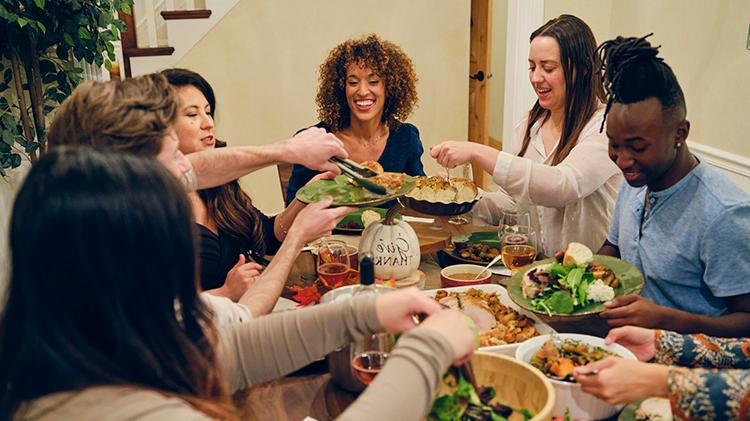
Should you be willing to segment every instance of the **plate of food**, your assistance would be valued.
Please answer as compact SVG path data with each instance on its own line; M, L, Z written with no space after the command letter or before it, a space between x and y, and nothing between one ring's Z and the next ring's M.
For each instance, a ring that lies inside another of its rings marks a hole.
M478 187L470 180L462 178L447 178L436 176L421 176L415 178L415 187L399 199L403 205L416 211L426 214L438 216L452 216L464 214L470 211L479 198Z
M371 192L358 184L346 176L340 175L332 179L318 180L304 186L297 192L295 197L303 203L313 203L321 200L328 195L333 197L332 206L343 206L364 207L377 205L387 202L403 195L411 190L415 184L414 178L403 173L395 173L385 172L374 177L369 177L368 180L385 188L387 193L383 195Z
M367 226L373 222L376 222L384 218L388 210L381 208L371 208L362 208L344 217L336 226L333 233L350 234L359 235ZM395 219L402 219L402 215L396 215Z
M587 318L605 310L603 303L619 296L639 293L643 287L644 279L640 271L630 263L610 256L594 255L586 246L579 243L571 243L561 263L553 258L540 261L520 270L511 278L508 291L512 300L521 307L537 314L542 320L549 322Z
M629 404L624 407L618 418L618 421L673 421L673 416L669 399L652 397L637 401Z
M468 263L481 264L486 264L493 260L500 253L501 247L501 242L496 231L488 231L486 232L475 232L468 235L458 235L452 237L453 249L446 252L455 259ZM502 266L501 259L493 266Z
M505 288L499 285L491 284L468 286L423 291L424 294L449 307L458 309L473 319L480 331L480 351L496 353L513 356L519 343L542 334L554 333L553 329L532 314L524 311L511 301Z
M526 341L517 348L515 356L518 361L528 363L547 377L550 381L555 390L556 400L552 416L564 416L567 410L573 419L602 419L610 417L618 412L619 407L607 403L583 391L579 384L575 382L571 374L574 368L610 357L618 357L634 361L636 357L627 348L615 343L607 345L603 338L579 334L555 334L539 336Z

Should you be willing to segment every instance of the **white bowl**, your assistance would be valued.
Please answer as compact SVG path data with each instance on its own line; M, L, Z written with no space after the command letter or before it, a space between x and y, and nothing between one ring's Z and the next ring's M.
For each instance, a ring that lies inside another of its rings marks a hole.
M552 413L554 417L565 415L566 408L570 411L571 416L575 419L596 420L610 417L614 415L621 409L623 405L615 406L611 405L587 393L583 392L579 384L561 381L549 378L555 390L556 400ZM623 346L617 344L605 345L603 338L579 334L557 334L556 336L562 340L573 339L591 345L603 348L617 354L622 358L636 361L637 359L633 353ZM542 335L523 342L516 350L516 359L525 363L529 363L534 353L538 351L552 335Z
M511 300L506 289L502 286L494 284L480 284L467 286L448 288L443 288L423 291L424 295L434 298L438 290L443 290L449 292L463 292L473 288L489 293L497 293L500 303L515 310L531 319L535 322L535 327L541 335L547 335L556 332L553 328L539 320L536 315L521 308ZM517 349L521 343L511 343L513 344L497 345L478 348L479 351L503 355L511 357L515 357Z

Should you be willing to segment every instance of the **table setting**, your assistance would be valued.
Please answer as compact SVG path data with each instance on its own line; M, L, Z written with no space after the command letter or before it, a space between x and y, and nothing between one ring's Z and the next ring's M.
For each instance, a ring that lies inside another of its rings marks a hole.
M478 348L472 361L480 394L485 386L493 388L494 398L471 407L470 411L490 413L494 404L513 419L546 419L569 416L573 419L607 418L617 415L622 408L603 405L602 401L581 392L577 383L552 376L529 364L546 339L558 341L572 338L583 343L608 348L600 337L606 333L606 323L596 314L603 309L591 288L600 266L608 269L619 283L611 289L614 296L640 292L644 277L630 264L618 259L586 254L560 262L540 256L541 245L527 213L520 209L504 211L498 228L479 227L467 222L450 222L453 217L468 213L481 196L475 188L460 204L431 201L440 196L435 186L446 186L445 180L436 180L432 177L413 177L405 180L408 186L385 187L387 200L366 199L372 192L351 194L351 183L340 180L327 183L325 189L300 190L299 195L311 201L321 191L338 193L342 199L334 204L361 208L340 221L333 235L308 245L300 257L283 295L297 303L294 308L285 303L285 310L344 299L354 294L369 278L379 294L396 288L416 287L445 307L455 308L467 315L478 328ZM341 413L375 377L397 339L391 335L377 335L364 343L356 343L330 354L327 358L286 377L253 387L235 396L236 404L251 418L278 419L331 419ZM457 388L465 378L455 373L451 381L441 384L429 419L443 419ZM538 278L550 277L538 296L532 292ZM379 208L372 205L393 202L389 208ZM467 180L451 179L464 187ZM366 262L365 274L360 269L361 262ZM544 276L542 270L552 271Z

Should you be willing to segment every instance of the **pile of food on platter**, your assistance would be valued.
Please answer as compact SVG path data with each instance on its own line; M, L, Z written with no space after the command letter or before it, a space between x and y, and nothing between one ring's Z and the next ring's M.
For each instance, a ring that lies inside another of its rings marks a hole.
M461 311L472 319L480 331L480 347L518 343L540 334L535 327L535 321L509 307L502 304L496 292L489 293L478 289L471 288L463 292L448 292L444 290L436 291L435 300L447 306Z
M570 314L592 302L603 302L611 300L615 297L615 288L619 286L619 281L612 270L605 265L591 262L593 255L590 249L580 243L571 243L562 262L555 262L534 267L525 273L521 282L522 292L525 298L531 299L531 304L537 310L551 314Z
M422 200L430 202L453 203L459 203L470 202L476 199L478 192L477 186L470 180L462 178L447 178L436 176L422 176L416 178L415 188L406 195L409 197L418 200Z
M455 245L455 249L454 254L463 259L479 262L490 262L500 253L499 249L491 246L479 243L467 243L457 242Z

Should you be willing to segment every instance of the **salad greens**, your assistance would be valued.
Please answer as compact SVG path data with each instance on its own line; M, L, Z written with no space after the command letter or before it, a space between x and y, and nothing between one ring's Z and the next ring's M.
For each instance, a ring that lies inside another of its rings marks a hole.
M332 179L318 180L304 186L297 191L296 198L304 203L313 203L321 200L327 196L333 197L333 201L332 205L337 206L364 205L374 205L386 202L404 194L412 189L415 183L414 178L409 176L405 177L403 184L396 190L387 189L387 194L381 195L371 192L358 185L353 184L347 176L339 175Z
M445 394L438 397L433 403L431 410L427 416L429 421L505 421L514 412L522 415L526 421L534 417L531 412L525 409L516 409L500 404L489 404L496 395L495 387L480 387L479 391L475 390L471 383L459 373L455 375L449 373L443 378L447 384L452 385L451 379L455 379L455 388L452 394Z
M594 274L586 271L587 265L574 263L565 265L556 262L551 264L548 270L556 281L549 284L545 287L540 296L531 300L531 304L538 310L544 311L551 315L552 313L563 314L572 314L575 308L587 305L589 301L586 292L589 285L595 281Z

